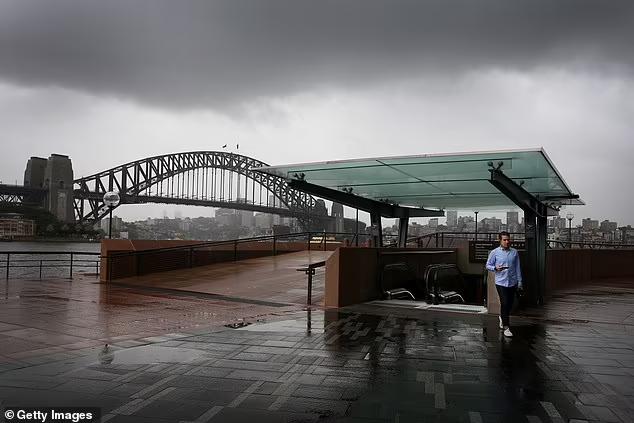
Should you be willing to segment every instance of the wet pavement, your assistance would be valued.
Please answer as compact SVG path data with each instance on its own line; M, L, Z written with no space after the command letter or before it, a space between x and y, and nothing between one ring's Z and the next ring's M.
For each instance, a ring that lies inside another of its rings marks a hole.
M401 307L358 305L334 311L304 310L300 304L255 303L250 299L226 298L95 284L79 281L10 282L0 302L0 400L3 406L100 406L104 421L113 422L305 422L581 422L585 421L634 422L634 282L606 283L557 295L544 309L523 311L524 315L513 319L514 339L501 337L496 316L409 309ZM232 328L223 325L243 322Z
M305 304L307 299L307 277L305 272L298 272L298 269L313 263L325 260L332 255L332 251L313 251L302 251L222 263L212 265L177 270L115 280L117 284L139 287L151 287L177 290L183 292L194 292L232 298L248 299L273 303L284 303ZM323 299L323 284L314 288L313 299L316 305Z

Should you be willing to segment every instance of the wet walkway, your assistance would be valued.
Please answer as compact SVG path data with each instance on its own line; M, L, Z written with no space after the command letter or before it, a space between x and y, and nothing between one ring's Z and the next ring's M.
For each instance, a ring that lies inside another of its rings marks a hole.
M221 300L209 297L92 284L88 281L12 282L0 303L0 356L0 399L5 405L52 406L100 406L104 421L113 422L309 422L334 421L359 422L634 422L634 290L632 282L617 284L612 283L558 295L541 314L534 309L513 320L515 338L501 337L496 317L359 305L336 311L304 310L298 305L278 306ZM231 316L250 316L246 327L225 327ZM100 343L111 338L113 347L72 345L83 342ZM39 353L29 356L29 343L35 343ZM221 320L210 315L223 312L223 306L228 310ZM62 350L42 352L41 344ZM17 348L26 356L21 359L10 351Z
M297 269L313 263L326 260L331 255L332 251L313 251L296 252L258 258L241 260L233 262L219 263L212 265L152 274L144 276L115 280L119 284L134 286L163 288L189 292L203 293L235 298L282 303L306 304L307 291L306 287L307 276L302 272L298 272ZM323 284L321 290L318 286L313 293L313 301L316 305L323 301Z

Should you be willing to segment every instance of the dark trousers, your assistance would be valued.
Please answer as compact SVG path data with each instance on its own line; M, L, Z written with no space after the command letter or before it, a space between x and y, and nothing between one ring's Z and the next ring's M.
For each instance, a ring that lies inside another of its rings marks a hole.
M500 314L502 319L502 324L506 327L510 326L509 318L513 305L517 286L510 287L506 287L502 286L496 284L496 289L498 293L500 301L501 310Z

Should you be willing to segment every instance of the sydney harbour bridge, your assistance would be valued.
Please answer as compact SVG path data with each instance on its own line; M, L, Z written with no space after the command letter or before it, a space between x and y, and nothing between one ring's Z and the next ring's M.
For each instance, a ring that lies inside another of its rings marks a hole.
M299 225L306 229L327 214L323 203L307 193L289 187L286 179L253 170L267 164L256 159L234 153L214 151L195 151L154 156L124 164L78 179L72 179L72 168L69 157L54 154L48 159L34 157L29 160L25 173L24 186L0 185L0 202L36 204L48 209L61 220L85 224L96 223L109 213L110 209L103 201L105 192L116 191L120 197L119 205L149 203L192 205L253 211L297 218Z

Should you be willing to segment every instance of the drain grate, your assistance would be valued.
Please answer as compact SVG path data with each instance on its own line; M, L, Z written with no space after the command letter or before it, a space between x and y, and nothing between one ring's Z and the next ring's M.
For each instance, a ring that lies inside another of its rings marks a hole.
M235 323L231 323L223 326L235 329L245 327L251 324L250 322L237 322Z

